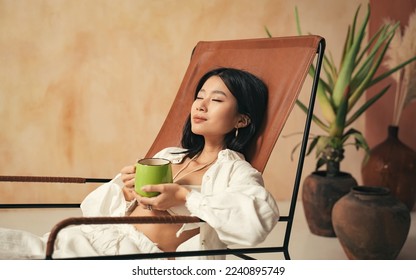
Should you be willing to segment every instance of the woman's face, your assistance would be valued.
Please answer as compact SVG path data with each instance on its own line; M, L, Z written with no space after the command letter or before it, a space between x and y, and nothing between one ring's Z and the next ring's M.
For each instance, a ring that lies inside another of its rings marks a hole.
M191 109L191 129L194 134L205 136L205 140L221 141L223 142L225 135L237 127L243 116L237 111L237 101L236 99L226 86L220 77L216 76L212 76L205 82L200 91L199 91Z

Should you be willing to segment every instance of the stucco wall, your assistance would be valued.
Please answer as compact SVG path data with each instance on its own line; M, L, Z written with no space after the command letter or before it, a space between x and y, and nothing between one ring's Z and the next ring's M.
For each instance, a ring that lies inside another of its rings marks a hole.
M321 0L317 1L253 0L120 0L58 0L0 0L0 175L13 175L74 176L111 178L125 165L132 163L145 154L161 125L175 95L187 66L192 49L198 41L266 37L265 25L275 37L296 35L294 7L298 6L303 30L324 36L335 60L339 60L347 26L351 22L357 5L363 2L365 10L367 1L343 1ZM0 183L0 202L78 202L94 187L39 184L18 184ZM264 174L266 182L277 199L286 199L290 195L296 163L290 160L290 152L301 137L293 136L280 138ZM359 171L362 155L350 149L341 167L360 179ZM284 136L301 131L303 127L304 114L296 108L283 132ZM306 159L304 177L314 169L315 158L311 156ZM356 122L356 129L362 130L364 119ZM313 132L321 132L314 127Z

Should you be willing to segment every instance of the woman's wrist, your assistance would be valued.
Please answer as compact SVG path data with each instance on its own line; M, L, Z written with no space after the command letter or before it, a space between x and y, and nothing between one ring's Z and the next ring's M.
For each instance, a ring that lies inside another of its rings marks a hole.
M178 199L185 204L187 200L187 198L190 192L191 191L184 187L182 187L179 191Z
M122 189L124 197L126 201L133 201L135 198L134 194L131 192L134 191L132 188L129 188L124 186Z

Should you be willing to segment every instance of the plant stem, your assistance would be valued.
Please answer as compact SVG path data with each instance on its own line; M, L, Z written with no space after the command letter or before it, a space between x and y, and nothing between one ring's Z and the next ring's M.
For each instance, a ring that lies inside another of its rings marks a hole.
M340 171L340 162L338 161L333 161L331 160L327 162L327 172L326 176L329 177L334 177L338 175Z
M396 83L396 91L394 108L394 112L393 125L398 127L399 123L401 114L402 113L403 105L405 97L405 92L404 92L406 87L402 84L404 84L404 75L405 69L401 69L398 74L399 76L398 83Z

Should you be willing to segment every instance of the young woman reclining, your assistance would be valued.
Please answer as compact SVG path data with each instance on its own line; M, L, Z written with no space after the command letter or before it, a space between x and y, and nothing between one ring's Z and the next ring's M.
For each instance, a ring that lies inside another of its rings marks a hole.
M254 169L243 157L247 146L253 139L262 123L267 105L267 86L257 77L245 71L231 68L219 68L208 72L200 80L195 91L195 99L190 109L190 114L183 128L182 147L168 147L158 153L153 157L171 160L175 183L146 186L144 190L160 192L158 196L150 198L139 196L134 190L135 165L124 167L114 179L96 189L85 198L81 205L84 216L125 216L190 215L198 217L205 222L196 224L162 224L84 225L65 228L59 234L55 245L54 258L64 258L88 256L214 249L223 249L232 244L253 246L263 241L278 221L279 213L275 200L265 188L261 173ZM44 258L47 235L39 237L26 232L0 228L0 259ZM224 259L225 256L206 256L198 258Z

